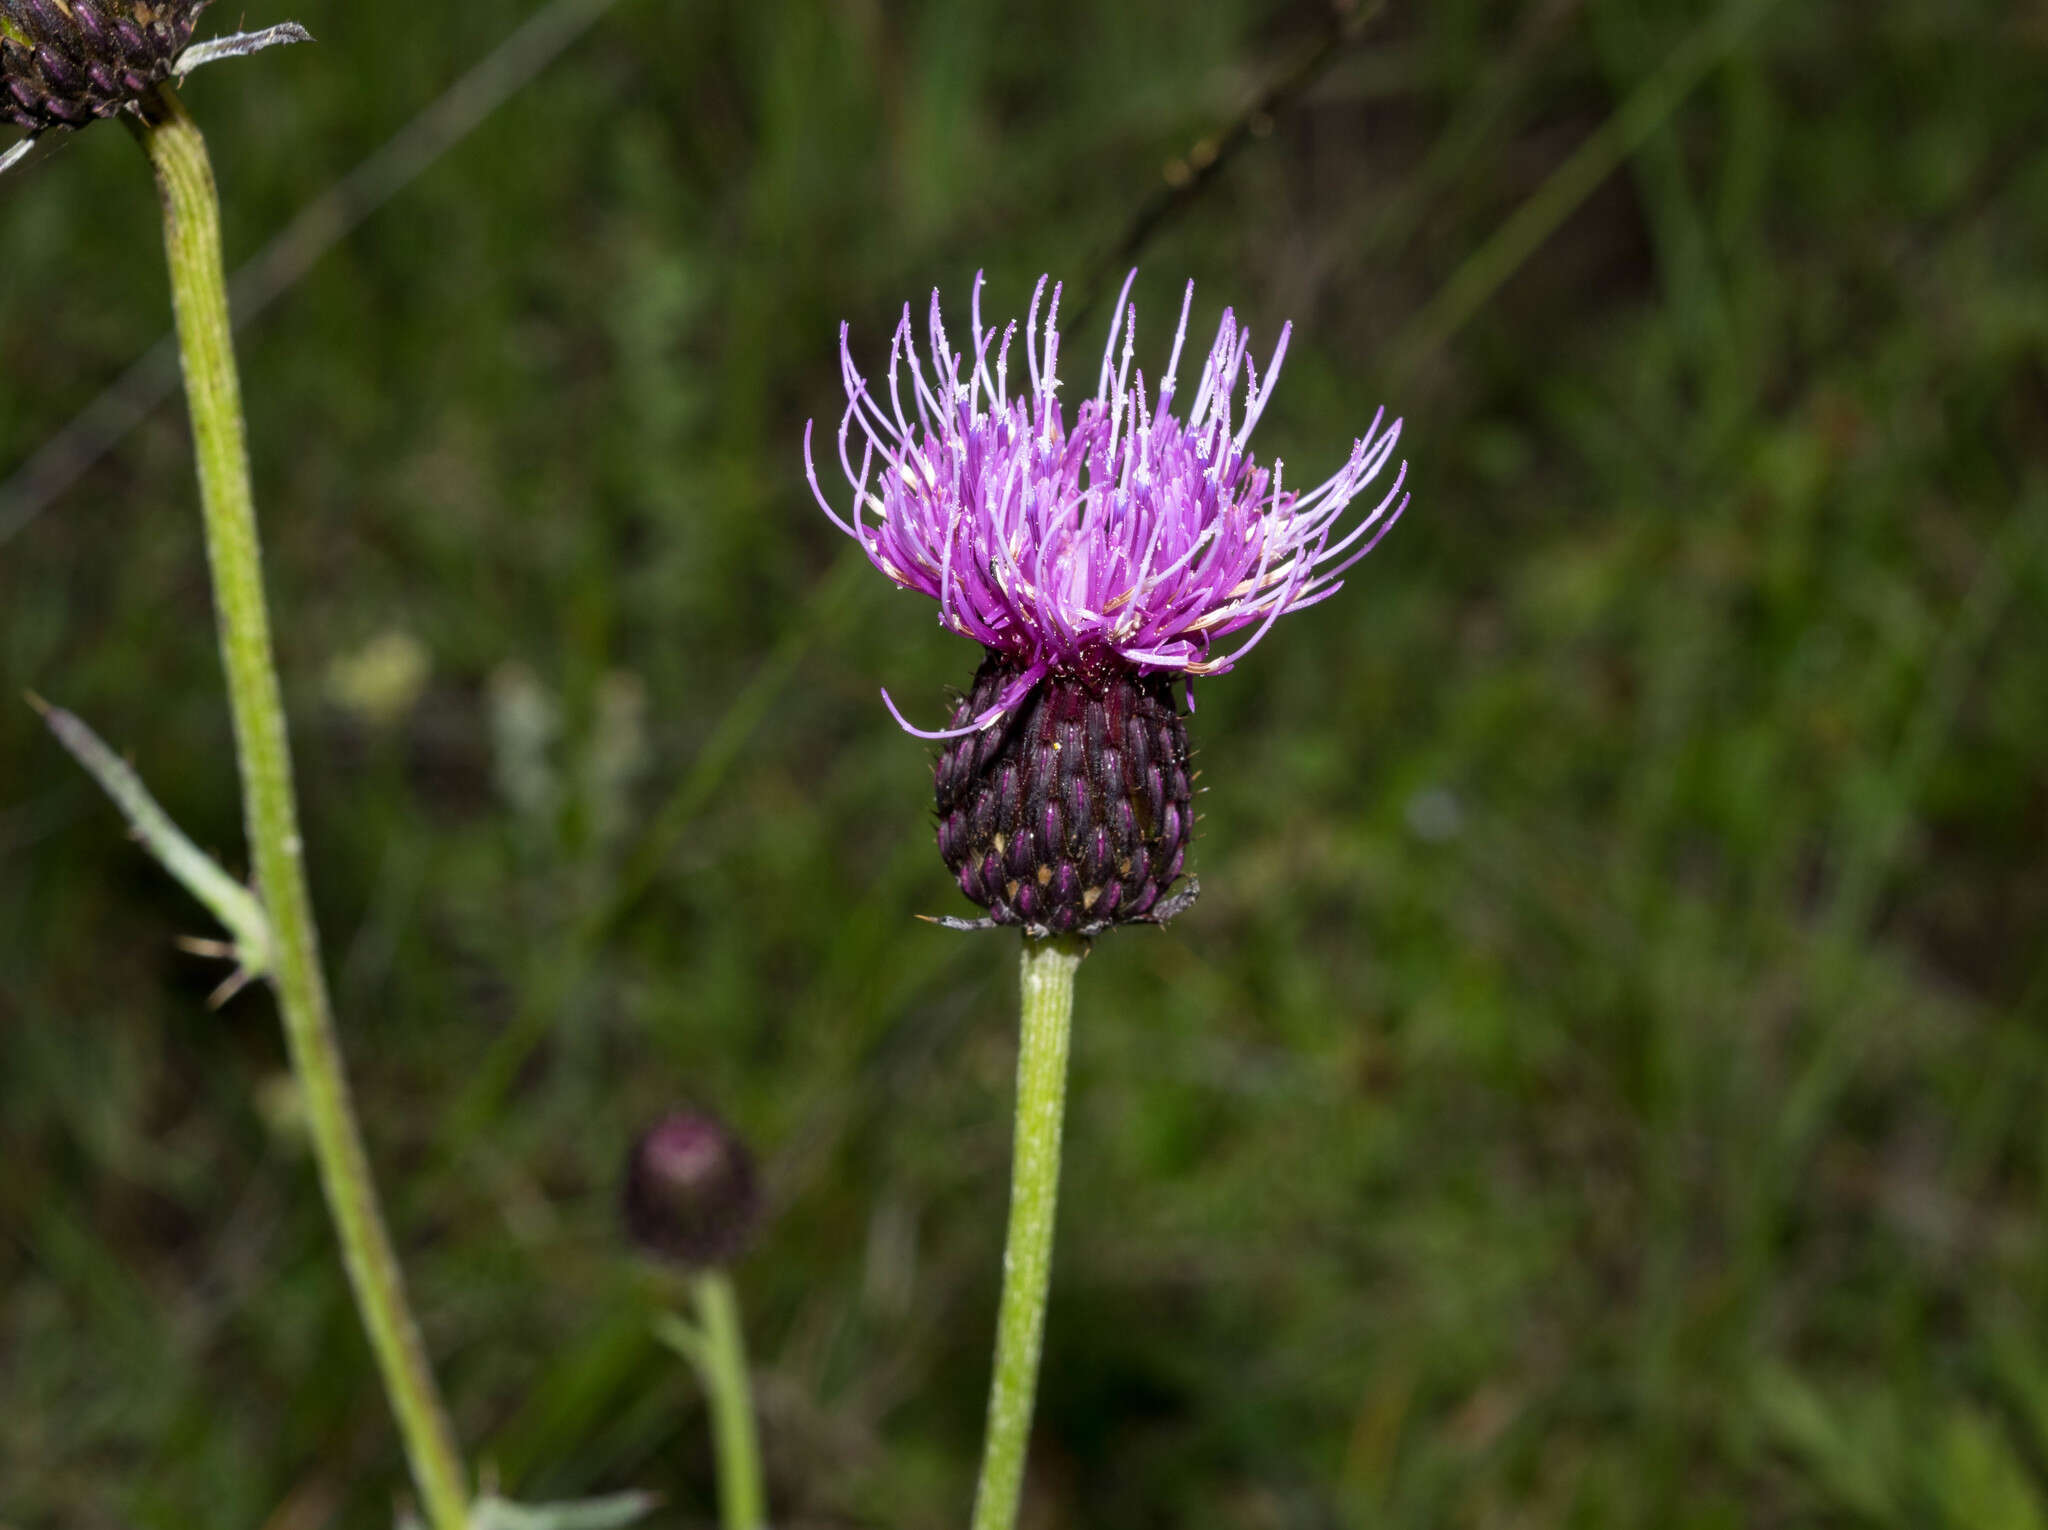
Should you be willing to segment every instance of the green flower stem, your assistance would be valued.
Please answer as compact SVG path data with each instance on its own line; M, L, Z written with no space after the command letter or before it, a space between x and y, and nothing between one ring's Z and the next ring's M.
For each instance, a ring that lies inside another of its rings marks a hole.
M468 1515L466 1475L404 1292L402 1276L383 1222L349 1095L321 969L295 805L284 708L272 648L223 271L217 192L203 136L174 94L167 88L149 103L149 120L136 128L155 171L163 203L168 264L196 452L205 531L242 781L247 834L272 940L272 978L322 1180L354 1292L402 1433L415 1479L434 1530L464 1530Z
M983 1459L972 1519L973 1530L1012 1530L1018 1515L1041 1350L1055 1222L1075 971L1088 950L1087 942L1069 936L1025 941L1021 966L1021 1031L1012 1190L996 1348Z
M691 1351L710 1400L723 1530L765 1530L767 1517L748 1366L737 1300L732 1282L724 1273L715 1271L696 1277L692 1283L699 1323L699 1341Z

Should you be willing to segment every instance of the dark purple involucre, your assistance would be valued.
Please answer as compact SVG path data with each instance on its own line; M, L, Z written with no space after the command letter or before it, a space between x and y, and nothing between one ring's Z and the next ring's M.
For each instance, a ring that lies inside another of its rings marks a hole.
M1105 666L1089 673L1059 673L1047 678L995 724L949 741L935 766L939 849L965 896L989 911L988 923L1022 925L1029 933L1094 935L1119 922L1164 922L1192 902L1199 887L1191 877L1180 893L1169 892L1183 871L1193 826L1188 740L1169 677ZM1015 681L1015 662L991 651L955 711L956 722L985 712Z
M172 76L174 64L190 43L195 22L210 0L0 0L0 118L33 136L58 127L78 128L137 103Z

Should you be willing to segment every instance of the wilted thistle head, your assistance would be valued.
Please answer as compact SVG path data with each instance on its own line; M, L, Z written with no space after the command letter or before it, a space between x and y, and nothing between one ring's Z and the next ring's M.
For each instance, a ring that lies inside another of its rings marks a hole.
M136 104L172 76L174 65L189 45L196 20L211 0L0 0L0 116L32 136L57 127L77 128Z
M626 1233L645 1254L693 1271L729 1263L744 1250L760 1220L760 1199L752 1157L743 1142L716 1115L685 1109L668 1113L637 1138L628 1156L622 1198Z
M937 600L941 626L982 643L986 658L944 730L905 730L948 743L935 765L939 849L965 895L989 913L971 927L1014 923L1032 934L1095 934L1115 923L1165 921L1193 901L1193 878L1177 893L1192 829L1188 744L1174 680L1227 672L1285 614L1327 598L1405 509L1405 464L1376 506L1345 525L1346 509L1391 460L1402 425L1379 413L1336 474L1304 492L1285 488L1282 463L1260 467L1246 445L1271 396L1292 328L1286 326L1262 375L1250 355L1250 336L1226 309L1190 399L1183 402L1177 380L1194 289L1190 283L1162 381L1151 392L1134 364L1135 312L1127 279L1111 322L1094 392L1066 418L1059 401L1058 287L1041 278L1021 333L1030 389L1010 391L1014 320L998 334L982 325L977 276L966 356L949 347L935 290L930 307L928 377L906 308L891 343L885 406L856 369L842 324L841 367L848 403L838 434L839 460L854 493L851 517L840 516L820 490L806 432L807 471L822 508L892 581ZM1240 377L1244 386L1242 419L1232 413Z

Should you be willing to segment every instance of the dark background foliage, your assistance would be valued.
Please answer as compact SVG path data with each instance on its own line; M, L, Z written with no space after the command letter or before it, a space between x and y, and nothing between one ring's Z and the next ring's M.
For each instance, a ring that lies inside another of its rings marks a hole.
M1105 939L1082 976L1067 1181L1033 1489L1037 1523L1098 1527L2048 1525L2048 856L2048 149L2048 15L2036 4L1394 0L1141 241L1142 348L1163 351L1180 284L1297 339L1261 441L1302 475L1328 470L1382 400L1405 415L1417 506L1340 598L1283 624L1245 670L1200 689L1203 902L1174 929ZM955 906L929 840L926 754L882 713L879 683L931 718L975 656L850 555L802 486L802 423L837 416L837 322L876 360L897 305L988 271L994 310L1019 308L1041 269L1101 304L1134 219L1330 29L1316 4L618 3L584 39L328 255L243 337L256 468L328 959L375 1159L463 1439L520 1498L658 1487L668 1525L710 1519L701 1400L648 1332L649 1288L617 1245L614 1174L629 1131L677 1097L715 1103L760 1146L777 1220L742 1272L781 1523L935 1528L964 1518L980 1425L1007 1166L1015 947L915 922ZM0 1522L12 1528L387 1525L403 1467L323 1222L266 996L205 1008L220 971L172 945L205 926L21 705L0 704ZM181 408L167 404L0 550L0 695L31 687L89 717L198 839L240 864L238 811ZM166 327L154 202L135 146L109 126L0 181L0 470L24 460ZM186 94L214 142L236 261L439 95L525 14L517 5L298 0L321 44L197 75Z

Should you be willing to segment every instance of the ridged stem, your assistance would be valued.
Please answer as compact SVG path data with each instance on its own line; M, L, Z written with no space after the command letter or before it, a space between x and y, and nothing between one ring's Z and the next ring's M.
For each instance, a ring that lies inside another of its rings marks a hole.
M1019 1510L1040 1359L1055 1226L1075 972L1088 949L1087 942L1073 937L1025 941L1021 964L1021 1025L1011 1199L995 1355L983 1457L971 1530L1012 1530Z
M749 1374L736 1295L729 1277L716 1271L696 1277L693 1284L702 1341L692 1352L710 1402L723 1530L765 1530L767 1517Z
M436 1530L464 1530L469 1510L465 1471L422 1346L379 1206L350 1097L320 965L317 936L304 872L282 695L274 661L223 270L217 190L203 136L174 94L165 88L148 103L148 121L136 125L162 193L169 272L196 453L204 526L241 778L250 851L273 940L272 979L323 1185L349 1276L430 1522Z

